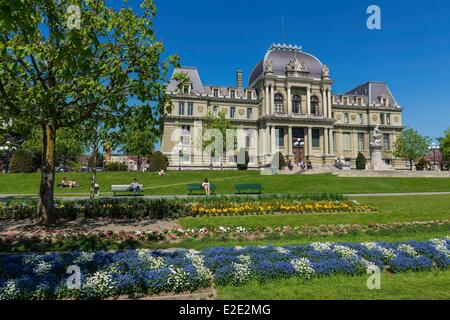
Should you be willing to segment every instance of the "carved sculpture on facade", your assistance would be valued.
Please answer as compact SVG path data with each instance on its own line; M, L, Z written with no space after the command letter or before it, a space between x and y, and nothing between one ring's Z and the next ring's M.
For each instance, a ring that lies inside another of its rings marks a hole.
M271 73L273 72L273 65L272 60L268 60L266 63L266 72Z
M330 73L329 68L328 66L324 64L322 67L322 77L329 77Z
M299 56L296 54L295 53L294 59L289 62L286 67L286 68L288 71L301 72L307 71L307 68L304 62L300 60Z

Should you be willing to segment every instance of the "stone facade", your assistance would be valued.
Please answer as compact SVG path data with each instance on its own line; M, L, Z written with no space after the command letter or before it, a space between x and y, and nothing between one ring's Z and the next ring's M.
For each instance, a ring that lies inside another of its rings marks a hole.
M258 168L270 166L274 154L279 151L293 162L310 161L314 164L333 164L336 157L342 156L354 166L359 151L370 161L370 135L377 125L383 133L383 159L397 169L404 169L405 161L395 158L392 153L392 147L402 130L402 109L385 83L379 82L368 82L344 94L333 93L333 81L330 76L330 69L315 57L303 51L300 47L287 45L272 45L263 58L252 71L247 88L242 85L242 71L237 72L237 87L204 86L196 68L190 67L177 68L173 74L185 73L189 79L187 87L181 88L178 82L172 78L167 89L172 101L172 108L165 120L164 133L160 150L168 157L172 168L197 169L209 167L211 162L217 167L221 162L225 168L236 168L236 157L229 153L221 160L200 154L194 155L195 145L201 136L202 120L210 113L215 116L222 111L242 133L238 137L239 148L245 147L250 153L250 168Z

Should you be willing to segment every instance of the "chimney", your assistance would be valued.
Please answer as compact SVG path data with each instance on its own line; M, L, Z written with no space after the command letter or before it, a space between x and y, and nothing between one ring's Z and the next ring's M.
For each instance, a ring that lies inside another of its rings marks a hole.
M243 74L242 70L237 70L236 74L237 78L237 87L239 88L243 88Z

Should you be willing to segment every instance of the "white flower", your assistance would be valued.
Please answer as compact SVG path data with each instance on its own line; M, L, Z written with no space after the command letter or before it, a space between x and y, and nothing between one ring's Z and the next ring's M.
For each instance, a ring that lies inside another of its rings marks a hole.
M0 300L14 300L18 298L19 297L20 291L18 287L17 288L16 280L12 279L7 281L6 285L5 285L1 288L0 289Z
M280 253L285 254L289 254L290 252L290 251L282 247L276 247L275 250Z
M309 260L305 258L298 258L300 259L295 259L291 261L291 263L297 273L303 277L307 279L311 278L315 273L315 270L313 269Z
M189 260L190 259L197 272L202 280L210 282L213 278L213 273L208 268L204 266L204 257L194 250L189 250L186 256Z
M446 240L440 239L432 239L431 241L434 246L435 246L436 250L442 253L448 257L450 257L450 251L447 247L447 243Z
M247 281L250 277L250 268L251 258L248 256L242 255L238 257L238 258L240 262L238 263L233 263L233 267L235 271L234 276L234 280L235 284L241 284Z
M321 252L327 250L331 250L331 243L329 242L314 242L316 243L311 243L311 245L315 251L317 251Z
M112 279L111 275L107 272L103 271L99 271L94 273L94 274L87 277L85 283L82 288L84 293L89 297L105 297L114 295L115 291L116 285Z
M357 251L348 247L340 245L336 245L334 248L334 251L340 254L343 258L347 259L358 258Z
M420 255L412 246L405 244L400 244L397 249L405 252L411 256L415 257L419 257Z
M92 261L94 256L94 253L88 252L81 252L79 256L75 259L73 261L74 265L75 264Z
M43 275L49 272L50 272L51 268L52 268L52 264L50 262L40 261L35 265L34 272L38 275Z

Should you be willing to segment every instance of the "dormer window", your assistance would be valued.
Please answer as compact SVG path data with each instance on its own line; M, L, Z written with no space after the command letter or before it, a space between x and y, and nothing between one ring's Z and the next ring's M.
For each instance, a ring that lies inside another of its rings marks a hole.
M218 89L214 89L213 92L213 96L217 98L219 95L219 90Z
M250 100L252 99L252 91L247 91L247 99Z
M230 97L231 99L235 99L235 90L231 90L230 93Z
M363 103L363 99L360 97L358 97L357 100L357 104L361 106Z
M343 103L344 105L348 105L348 97L343 97Z

